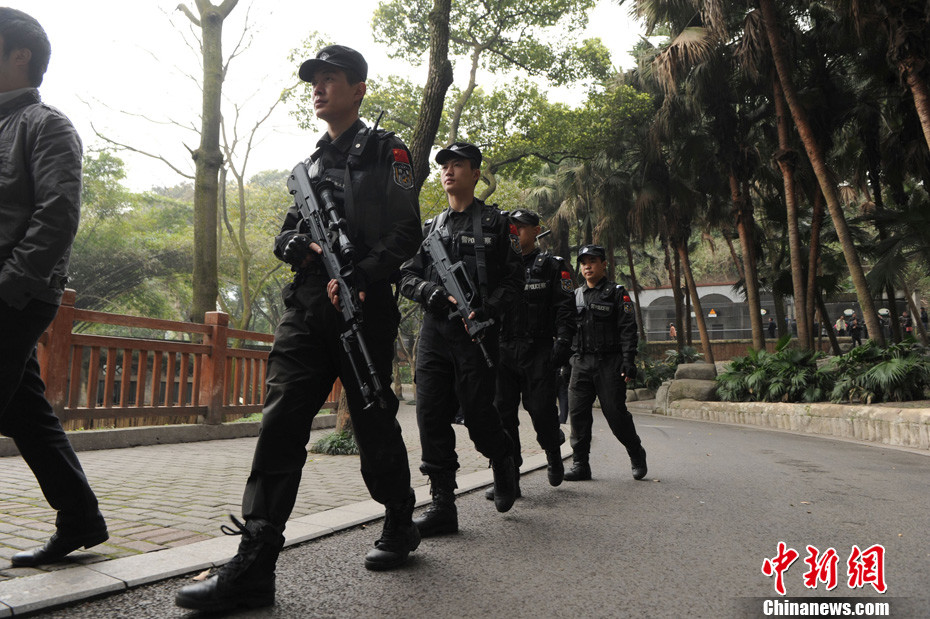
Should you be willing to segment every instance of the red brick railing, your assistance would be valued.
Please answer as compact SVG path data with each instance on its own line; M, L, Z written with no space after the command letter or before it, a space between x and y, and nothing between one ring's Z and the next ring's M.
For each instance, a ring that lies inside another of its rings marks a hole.
M66 429L132 425L157 425L169 423L201 423L216 424L261 411L265 393L265 373L272 335L229 328L229 316L221 312L209 312L203 324L112 314L75 308L76 291L66 290L60 309L54 321L40 340L38 351L47 396ZM94 323L177 333L183 339L150 339L73 333L74 322ZM324 408L334 408L342 386L337 382Z

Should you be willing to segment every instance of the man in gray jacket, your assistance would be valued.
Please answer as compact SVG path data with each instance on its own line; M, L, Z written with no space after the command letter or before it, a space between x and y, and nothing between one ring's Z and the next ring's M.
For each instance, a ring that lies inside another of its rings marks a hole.
M31 566L54 562L82 546L88 548L108 540L106 524L77 457L46 397L36 353L37 341L56 315L67 278L67 270L72 243L78 226L81 195L82 144L72 124L63 114L41 102L38 90L49 62L50 46L46 33L34 18L18 10L0 6L0 222L0 345L0 434L11 437L35 475L49 504L57 511L56 531L44 546L13 555L12 566Z

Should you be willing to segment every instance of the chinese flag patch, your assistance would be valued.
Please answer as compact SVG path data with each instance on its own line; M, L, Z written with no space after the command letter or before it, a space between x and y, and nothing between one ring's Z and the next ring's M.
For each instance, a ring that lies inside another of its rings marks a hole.
M631 302L631 299L628 295L624 295L623 300L623 302Z
M571 279L571 276L569 272L567 271L562 271L561 276L562 279Z
M518 236L518 231L516 225L512 223L510 223L510 234L515 235L513 236Z
M393 153L394 161L397 162L405 163L409 164L409 158L407 152L403 149L393 149Z

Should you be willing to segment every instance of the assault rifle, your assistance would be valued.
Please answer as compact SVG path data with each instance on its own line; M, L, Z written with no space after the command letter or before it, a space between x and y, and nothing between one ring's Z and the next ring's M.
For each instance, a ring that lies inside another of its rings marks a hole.
M485 330L494 324L494 319L482 321L470 317L474 310L473 303L477 293L462 261L452 263L443 241L449 240L449 234L445 226L437 226L426 237L423 244L424 248L429 255L444 288L456 301L455 308L449 312L451 317L457 314L462 318L468 333L481 349L489 368L494 367L494 363L484 343Z
M377 401L382 408L386 405L382 385L360 329L363 319L358 292L352 282L354 270L353 262L355 250L346 233L346 222L337 211L333 196L333 185L327 182L318 183L317 187L323 206L310 182L308 167L305 162L300 162L293 170L287 182L287 186L308 229L311 240L323 250L320 256L329 278L337 281L339 299L346 330L339 336L360 389L366 411Z

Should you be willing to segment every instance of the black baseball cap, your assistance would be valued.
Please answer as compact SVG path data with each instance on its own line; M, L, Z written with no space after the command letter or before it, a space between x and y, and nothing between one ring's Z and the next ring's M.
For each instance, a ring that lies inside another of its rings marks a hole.
M301 80L311 82L316 72L325 67L334 67L351 72L360 77L362 81L366 81L368 66L362 54L351 48L340 45L330 45L320 50L315 58L307 60L301 65L298 73Z
M579 262L582 257L587 256L598 257L606 260L606 251L602 246L594 244L583 245L579 250L578 255Z
M539 225L540 221L540 218L538 214L532 211L525 209L518 209L510 213L510 219L515 222L526 224L533 226Z
M455 142L438 152L435 158L436 163L441 165L450 160L455 159L468 159L474 161L477 167L480 167L482 160L482 155L480 149L475 145L465 142Z

